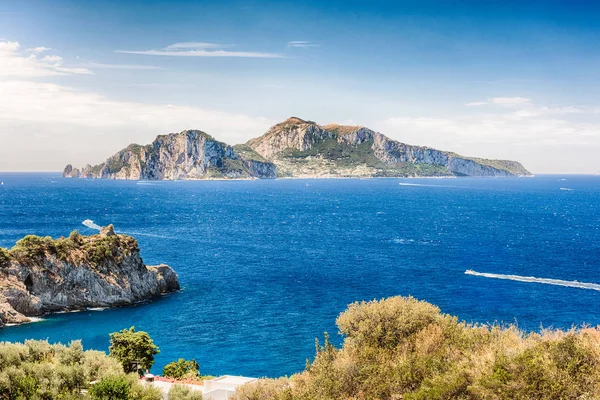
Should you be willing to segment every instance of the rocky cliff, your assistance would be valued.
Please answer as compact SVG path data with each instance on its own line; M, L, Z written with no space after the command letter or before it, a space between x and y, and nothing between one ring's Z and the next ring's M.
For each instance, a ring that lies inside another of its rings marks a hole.
M168 265L146 266L141 259L137 242L133 237L117 234L116 235L111 225L96 235L85 237L74 232L67 238L54 239L47 237L28 236L18 241L11 250L0 248L0 326L29 322L29 318L51 312L77 310L92 307L108 307L126 305L150 299L163 293L179 290L178 276Z
M223 178L227 179L244 178L276 178L276 167L248 148L244 152L236 151L233 147L218 141L202 131L194 130L187 130L182 132L158 136L151 145L144 146L133 144L122 150L108 159L104 163L94 166L87 165L80 170L68 164L64 171L62 176L76 178L97 178L147 180L211 179Z
M262 136L251 140L246 145L265 158L273 162L278 168L278 176L312 177L359 176L363 177L394 176L524 176L531 174L519 163L514 161L481 159L461 156L454 153L418 146L413 146L392 140L382 134L361 126L343 126L335 124L320 126L313 122L293 117L275 126Z
M242 145L231 146L217 141L205 133L195 130L160 136L149 146L131 145L99 165L93 167L89 165L80 170L68 164L62 176L77 178L149 179L153 180L168 179L262 178L287 177L386 177L447 176L526 176L531 175L518 161L492 160L462 156L455 153L425 147L408 145L391 139L382 134L361 126L345 126L334 124L321 126L313 122L294 117L272 127L267 133Z

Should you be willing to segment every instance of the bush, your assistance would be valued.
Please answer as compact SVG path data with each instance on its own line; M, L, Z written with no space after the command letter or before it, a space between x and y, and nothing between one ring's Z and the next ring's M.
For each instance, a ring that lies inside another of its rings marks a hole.
M280 378L278 379L263 379L253 382L248 383L236 389L236 400L266 400L270 399L277 400L293 400L291 386L288 378Z
M0 247L0 268L6 268L9 266L10 262L10 254L8 250Z
M170 363L166 365L163 369L163 376L172 378L177 379L192 378L200 378L199 364L194 360L186 360L182 358L178 360Z
M549 330L538 333L525 333L512 326L504 327L461 323L454 317L442 314L438 308L428 303L411 298L396 297L383 300L351 304L337 319L339 330L344 336L343 347L334 348L326 335L324 346L317 343L316 355L302 373L292 376L290 380L260 380L240 387L235 395L238 400L377 399L382 400L404 399L409 400L452 399L597 399L600 392L600 327L566 331Z
M198 391L194 391L187 386L181 385L173 385L168 393L168 400L202 400L203 398L202 394Z
M137 372L141 369L149 370L154 363L154 355L159 354L159 348L153 342L147 332L141 331L136 332L133 326L131 328L110 334L110 346L109 348L110 356L118 360L122 364L124 372Z
M123 376L115 376L113 377L106 377L92 385L89 391L91 398L95 400L128 400L131 390L131 384L127 378Z

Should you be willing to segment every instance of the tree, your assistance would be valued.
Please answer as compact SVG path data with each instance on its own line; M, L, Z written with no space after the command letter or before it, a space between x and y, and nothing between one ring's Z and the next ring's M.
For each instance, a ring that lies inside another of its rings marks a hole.
M139 371L143 369L149 370L154 363L154 356L159 353L159 348L153 342L147 332L141 331L136 332L133 326L131 328L112 333L110 335L110 341L109 354L116 359L122 364L123 368L126 373Z
M125 377L118 376L116 377L109 377L105 378L91 386L90 391L91 398L95 400L128 400L131 389L131 385Z
M177 379L188 378L200 378L199 365L195 360L186 360L182 358L178 360L170 363L166 365L163 369L163 376Z

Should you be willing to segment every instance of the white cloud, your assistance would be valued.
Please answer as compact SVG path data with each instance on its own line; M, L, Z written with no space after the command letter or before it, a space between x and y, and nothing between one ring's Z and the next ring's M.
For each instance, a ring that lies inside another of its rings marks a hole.
M49 48L41 46L42 47L38 47L27 49L27 51L35 53L40 53L52 50L53 49Z
M165 68L154 66L143 65L125 64L108 64L91 62L89 63L85 63L77 66L80 67L92 69L112 69L133 70L160 70Z
M533 106L530 101L522 101L522 105L515 110L501 108L492 113L488 107L485 112L443 118L404 116L393 117L376 123L375 127L393 138L407 143L424 145L441 149L451 149L461 144L461 153L468 156L514 159L521 161L535 172L557 172L588 173L600 170L600 163L597 156L600 152L600 119L593 108L586 108L571 106L552 107L548 106Z
M312 47L319 47L322 45L306 41L291 41L287 43L288 48L289 47L309 48Z
M19 53L19 42L0 41L0 76L5 77L40 77L60 75L83 74L93 74L89 69L64 66L61 57L53 55L47 55L40 59L33 53L27 56Z
M0 142L12 144L0 150L0 170L60 170L67 162L79 166L101 162L120 149L132 142L143 144L150 143L156 135L188 129L201 129L230 144L244 142L249 138L264 133L273 122L266 119L194 107L115 101L92 92L72 89L58 84L24 81L3 81L0 85Z
M484 101L479 101L481 102L471 102L464 105L468 107L473 107L482 106L488 104L488 103Z
M175 43L170 45L165 48L171 50L190 50L197 49L195 50L202 49L216 49L220 48L231 47L231 45L222 45L213 43L201 42L181 42Z
M488 101L493 104L503 106L519 106L530 103L530 99L522 97L495 97L488 100Z
M230 45L223 45L211 43L199 42L182 42L172 44L164 48L156 50L115 50L119 53L144 55L165 56L194 57L228 57L251 58L286 58L282 55L277 53L263 52L233 51L225 49L233 46Z

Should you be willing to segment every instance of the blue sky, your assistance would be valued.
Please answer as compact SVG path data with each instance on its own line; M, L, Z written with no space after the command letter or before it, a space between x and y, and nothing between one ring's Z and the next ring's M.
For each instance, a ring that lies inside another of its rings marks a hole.
M6 110L0 118L0 170L59 170L67 163L97 163L131 142L149 143L157 134L199 128L229 143L239 143L265 132L271 125L293 115L326 124L333 122L365 125L406 143L431 146L472 156L517 159L534 172L592 173L600 171L600 48L600 4L593 1L271 1L93 1L0 1L0 106Z

